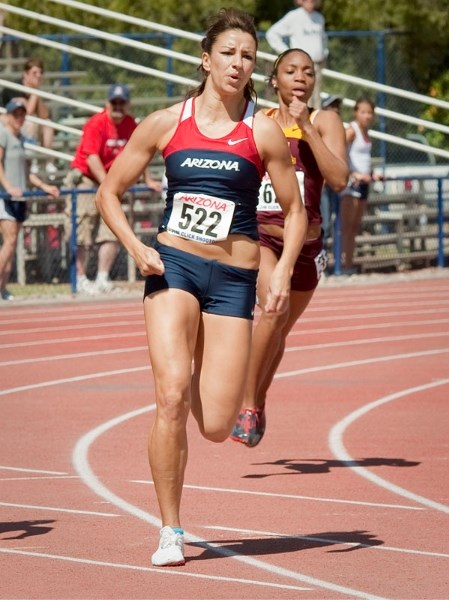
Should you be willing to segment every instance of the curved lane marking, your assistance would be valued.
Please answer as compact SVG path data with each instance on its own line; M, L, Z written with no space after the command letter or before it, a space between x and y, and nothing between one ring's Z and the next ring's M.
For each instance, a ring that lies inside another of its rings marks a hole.
M88 460L88 449L96 438L110 428L119 424L124 420L137 416L154 409L156 405L139 409L103 424L87 433L79 440L74 449L72 458L74 466L84 483L100 496L133 515L157 527L161 524L161 520L116 496L97 479L90 467ZM185 538L193 541L208 549L212 548L219 554L232 557L240 561L266 571L297 580L322 588L368 600L385 600L380 597L311 577L267 564L259 560L237 554L219 546L208 544L199 538L187 534ZM417 352L344 363L338 363L334 365L328 365L278 374L277 378L291 377L303 373L347 367L357 365L439 354L448 352L449 348L424 352ZM54 386L64 383L80 381L101 377L108 377L113 375L141 371L148 369L148 365L129 369L123 369L38 383L0 391L0 396L46 387Z
M103 423L87 433L79 439L74 448L72 455L72 462L76 471L87 486L99 496L126 512L158 528L162 525L160 519L119 497L101 483L92 470L88 459L89 447L105 432L126 421L150 411L155 410L156 404L132 411ZM314 586L366 600L386 600L381 597L312 577L258 560L251 557L239 554L217 544L208 543L200 538L185 531L185 539L220 555L233 558L238 561L278 576L288 578Z
M356 410L348 415L334 426L329 433L329 446L335 457L345 463L359 475L369 480L376 485L384 488L393 493L414 501L427 507L449 514L449 506L447 506L409 491L401 487L391 483L368 470L360 465L353 465L358 461L349 455L343 443L343 436L346 429L359 418L374 409L385 404L406 396L428 390L443 385L449 385L449 379L443 379L426 384L402 390L398 392L388 395L370 403Z

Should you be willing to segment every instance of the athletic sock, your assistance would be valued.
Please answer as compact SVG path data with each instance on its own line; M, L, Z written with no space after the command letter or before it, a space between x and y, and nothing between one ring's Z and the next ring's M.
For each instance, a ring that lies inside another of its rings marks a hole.
M184 530L182 528L176 527L172 527L172 530L176 533L182 535L184 535Z

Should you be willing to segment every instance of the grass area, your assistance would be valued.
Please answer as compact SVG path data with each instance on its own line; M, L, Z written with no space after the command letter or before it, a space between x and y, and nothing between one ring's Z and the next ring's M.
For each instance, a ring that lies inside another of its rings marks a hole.
M21 285L14 283L7 285L8 289L17 301L32 301L36 300L49 301L58 300L63 301L78 298L82 300L92 299L113 300L128 297L142 297L144 284L142 280L137 280L136 282L120 281L114 281L114 288L111 292L92 296L89 296L81 294L73 295L69 283L58 283L52 284L40 283Z
M28 298L46 296L46 297L64 295L70 295L71 291L70 284L66 283L62 284L48 284L42 283L21 285L12 283L8 285L8 290L17 298Z

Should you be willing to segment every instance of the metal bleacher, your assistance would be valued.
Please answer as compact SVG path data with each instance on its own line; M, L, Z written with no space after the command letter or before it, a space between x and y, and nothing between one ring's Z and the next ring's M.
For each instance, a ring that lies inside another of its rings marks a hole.
M91 13L119 21L126 27L138 26L190 40L198 45L201 35L149 22L75 0L43 0L46 9L39 13L23 9L20 0L14 0L10 4L2 6L5 11L42 22L43 32L46 23L113 43L146 52L150 56L161 56L171 59L174 66L172 71L160 70L129 60L125 60L61 43L44 36L37 36L0 25L3 36L18 40L42 52L48 49L82 58L82 68L62 70L55 69L45 73L45 85L37 91L50 106L52 118L50 123L55 129L55 143L51 155L60 167L54 182L61 183L80 138L82 127L88 117L102 109L111 78L129 73L129 85L132 91L132 107L142 114L180 100L185 90L198 82L184 75L185 70L176 71L176 65L187 64L192 74L199 63L199 49L196 55L177 52L103 31L94 31L81 25L84 13ZM371 195L368 212L363 221L364 233L356 238L357 247L355 261L363 272L386 267L400 268L431 262L436 256L438 218L436 206L424 202L420 194L406 193L387 197L377 193ZM63 248L63 200L51 203L51 212L40 197L36 197L30 204L29 214L18 250L18 283L23 284L33 280L35 270L29 267L42 260L43 245L49 226L57 232L58 247ZM159 195L149 192L146 198L140 197L137 210L128 205L127 212L139 235L152 236L162 205ZM20 76L25 57L12 56L0 56L0 86L20 87ZM407 92L324 68L323 73L325 81L349 81L361 87L404 96ZM253 76L258 89L260 107L275 105L264 93L266 70L276 57L272 54L258 52L260 70ZM52 4L63 4L80 10L79 24L50 17ZM378 108L376 112L389 118L410 119L410 123L419 124L446 134L449 130L446 126ZM137 77L146 77L148 81L157 80L174 86L172 94L163 96L159 87L155 93L142 93ZM370 135L374 138L428 152L429 148L416 142L385 134L379 130L371 130ZM410 93L410 99L449 109L449 102L434 98ZM29 155L42 167L49 155L44 149L28 146ZM162 162L159 156L153 167L155 177L162 175ZM449 152L438 148L430 148L434 154L449 160ZM127 279L132 282L137 275L128 261ZM346 107L353 107L353 98L345 97L342 104ZM66 269L67 255L65 250L61 253L62 269ZM102 66L109 74L110 80L102 77ZM336 261L331 249L331 264ZM446 240L445 253L449 253Z

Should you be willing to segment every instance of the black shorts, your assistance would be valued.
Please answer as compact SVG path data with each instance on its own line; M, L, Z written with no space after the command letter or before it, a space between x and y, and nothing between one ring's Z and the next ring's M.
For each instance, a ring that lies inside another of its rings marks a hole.
M340 193L340 198L347 196L355 197L361 200L367 200L369 193L369 184L364 182L358 182L354 181L348 185L347 188Z
M0 219L15 221L23 223L25 221L27 216L27 206L25 201L19 201L7 199L1 199L0 204Z
M182 289L190 293L197 298L202 312L219 315L236 317L253 320L254 316L254 309L256 298L256 286L258 270L248 269L227 265L215 260L209 260L157 242L155 248L159 253L165 268L164 275L151 275L146 277L144 297L159 291L170 288Z

